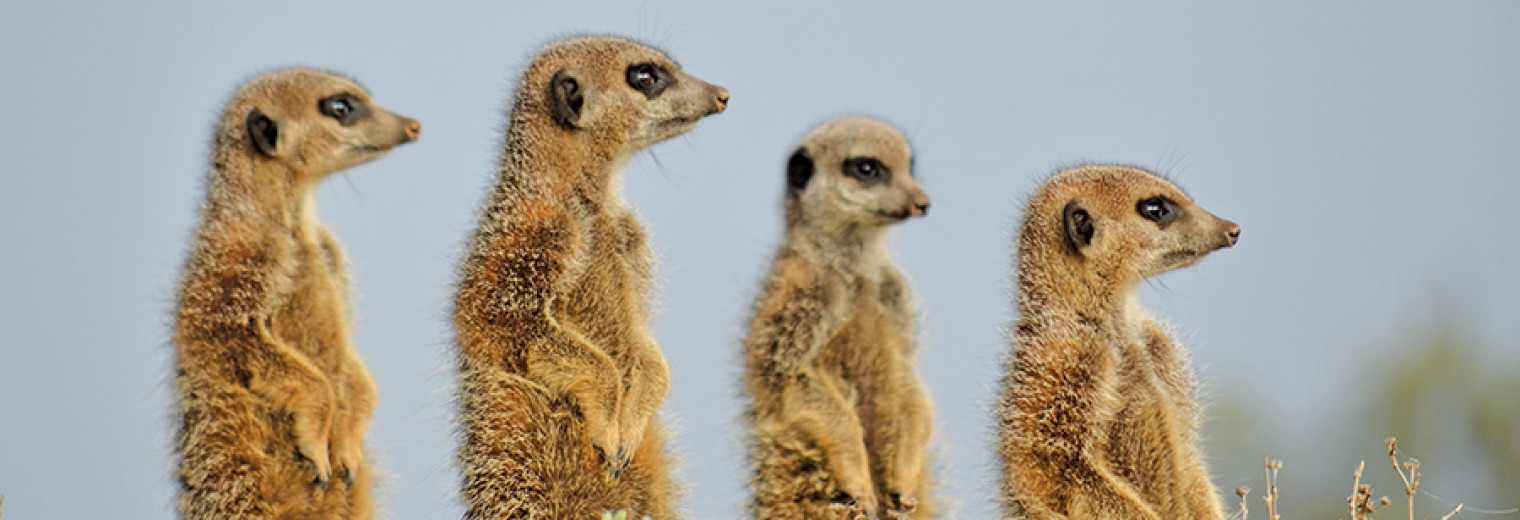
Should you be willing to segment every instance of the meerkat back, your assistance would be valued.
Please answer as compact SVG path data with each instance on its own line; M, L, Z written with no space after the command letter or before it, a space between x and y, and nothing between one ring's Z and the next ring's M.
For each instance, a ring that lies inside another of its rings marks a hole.
M461 461L466 518L594 518L607 511L626 510L634 517L674 518L677 487L670 479L663 428L654 417L670 389L666 359L649 333L648 289L652 260L642 228L616 188L623 165L639 150L693 129L701 119L726 108L728 92L690 75L661 52L625 39L573 38L547 47L531 62L518 86L510 117L500 173L462 266L454 318L460 366Z
M241 87L227 105L216 129L205 205L178 291L175 327L178 402L181 425L178 438L179 514L184 518L294 518L359 519L371 517L370 470L363 456L363 437L375 404L375 386L350 342L346 269L337 243L315 218L314 193L322 179L334 172L384 156L392 147L418 139L421 125L377 106L363 89L347 79L319 71L289 69L260 76Z
M1116 166L1090 166L1058 172L1033 195L1025 212L1017 249L1018 319L1011 331L1012 349L999 410L1004 509L1011 518L1184 519L1223 519L1221 503L1197 447L1197 413L1186 354L1137 303L1136 289L1142 279L1197 263L1212 251L1235 245L1240 228L1203 210L1171 182L1142 169Z
M745 350L754 497L752 512L756 518L778 519L882 517L933 518L927 455L932 427L932 406L912 361L917 349L911 293L885 245L887 230L900 221L927 213L928 199L913 177L911 148L898 131L873 119L846 118L824 124L809 134L788 161L785 202L786 233L757 301Z

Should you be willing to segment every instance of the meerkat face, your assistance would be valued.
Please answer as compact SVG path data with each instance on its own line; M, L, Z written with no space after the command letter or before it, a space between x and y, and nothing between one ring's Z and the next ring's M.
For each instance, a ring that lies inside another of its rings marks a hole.
M289 164L303 176L318 179L334 172L381 157L395 146L417 140L420 135L420 122L393 113L375 104L367 92L352 81L330 74L307 70L286 70L257 79L238 96L247 101L242 104L247 141L257 156Z
M913 175L912 151L906 139L895 129L881 122L869 119L847 118L828 123L811 132L788 161L788 202L799 204L804 213L826 221L860 225L887 225L927 213L929 198L919 187Z
M659 51L630 41L614 38L582 38L561 43L545 53L558 68L549 82L550 109L555 119L567 129L589 131L591 135L618 134L624 135L624 152L632 152L689 131L704 117L724 111L730 98L727 90L707 83L683 71L680 66Z
M1063 191L1069 194L1060 217L1068 241L1077 254L1090 258L1126 259L1118 264L1129 263L1135 276L1143 278L1197 263L1214 250L1234 246L1239 236L1239 226L1205 211L1173 184L1149 172L1135 168L1099 166L1076 169L1057 175L1072 181Z

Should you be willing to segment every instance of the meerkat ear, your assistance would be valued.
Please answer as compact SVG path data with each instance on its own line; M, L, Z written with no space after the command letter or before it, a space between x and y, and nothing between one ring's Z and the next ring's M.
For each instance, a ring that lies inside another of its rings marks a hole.
M550 90L550 96L552 111L555 118L561 124L571 128L576 128L580 126L580 119L584 103L585 94L578 80L565 70L561 70L551 79Z
M787 179L789 192L799 192L803 190L810 179L814 175L815 167L813 161L806 153L804 148L799 147L789 159L787 167Z
M256 150L266 156L272 157L276 155L279 133L278 127L274 121L255 107L249 114L246 120L247 132Z
M1088 211L1076 202L1071 202L1064 208L1064 223L1067 237L1069 241L1078 252L1083 251L1092 241L1096 233L1096 225Z

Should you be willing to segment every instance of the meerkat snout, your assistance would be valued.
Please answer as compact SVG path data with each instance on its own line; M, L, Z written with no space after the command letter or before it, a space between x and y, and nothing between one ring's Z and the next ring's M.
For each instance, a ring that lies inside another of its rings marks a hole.
M1224 247L1231 247L1238 242L1240 234L1240 227L1236 224L1229 221L1225 221L1224 224L1227 228L1225 232L1227 239L1227 245Z
M420 138L421 126L419 121L403 118L405 122L404 132L407 141L415 141Z
M910 216L926 216L930 203L928 196L921 190L915 187L912 199L912 207L910 211Z
M716 86L712 86L715 90L716 104L716 109L713 113L719 113L725 111L730 97L729 91L724 88Z

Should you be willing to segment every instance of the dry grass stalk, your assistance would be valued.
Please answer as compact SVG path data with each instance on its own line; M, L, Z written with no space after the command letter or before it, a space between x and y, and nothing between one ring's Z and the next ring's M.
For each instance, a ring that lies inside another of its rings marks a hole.
M1267 508L1268 520L1281 520L1278 510L1279 499L1277 481L1278 483L1278 473L1282 466L1282 460L1272 460L1264 456L1264 462L1267 485L1267 490L1263 498Z
M1235 489L1235 493L1240 499L1240 509L1239 516L1240 520L1248 520L1249 511L1247 505L1247 499L1251 490L1246 486L1242 486Z
M1373 489L1370 485L1361 484L1361 480L1365 466L1365 461L1360 461L1357 469L1353 475L1353 494L1347 499L1352 515L1352 520L1368 520L1373 512L1377 509L1372 497ZM1378 505L1387 505L1392 502L1385 496L1377 500Z
M1397 452L1396 447L1398 442L1396 437L1389 437L1384 441L1388 448L1388 455L1391 463L1403 482L1407 498L1408 520L1414 520L1414 509L1413 505L1414 497L1420 484L1421 475L1418 471L1420 464L1418 459L1410 458L1401 465L1397 458ZM1404 469L1408 470L1407 476Z
M1449 520L1457 515L1462 509L1464 504L1459 503L1451 512L1444 516L1443 516L1441 520Z

